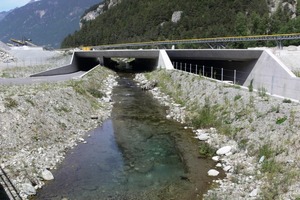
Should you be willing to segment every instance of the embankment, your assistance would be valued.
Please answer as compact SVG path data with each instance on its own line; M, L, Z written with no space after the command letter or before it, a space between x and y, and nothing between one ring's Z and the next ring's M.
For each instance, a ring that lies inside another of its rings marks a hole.
M35 84L31 85L15 86L0 86L0 150L1 154L0 161L1 166L11 179L23 198L35 193L38 188L42 187L44 183L43 172L53 169L58 163L62 161L67 150L73 147L79 142L84 142L85 133L99 125L105 119L109 117L112 106L110 99L112 88L116 83L115 79L116 73L102 67L97 67L82 79L58 83Z
M227 177L223 180L215 181L220 185L211 189L204 199L296 199L300 197L300 184L299 180L300 152L299 132L300 120L300 105L287 99L278 99L267 95L265 90L253 92L250 84L248 91L237 86L216 82L183 72L175 71L158 70L144 75L139 75L135 78L140 82L145 82L145 79L158 81L158 87L150 91L164 104L171 107L166 117L183 122L194 129L201 129L209 137L204 141L216 149L230 145L232 153L215 157L217 170L223 168L227 173ZM177 103L169 103L173 101Z

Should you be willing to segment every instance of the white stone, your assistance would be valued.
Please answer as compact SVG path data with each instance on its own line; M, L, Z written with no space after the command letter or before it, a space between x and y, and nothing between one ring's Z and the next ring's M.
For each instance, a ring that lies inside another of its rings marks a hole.
M53 174L48 170L44 170L41 174L41 177L44 179L42 180L50 181L48 180L53 180L54 178Z
M213 156L212 159L213 161L218 162L220 158L219 156Z
M232 148L231 146L226 146L224 147L223 147L217 150L216 154L219 155L224 155L230 152Z
M260 165L265 159L265 156L262 156L259 160Z
M208 176L218 176L219 174L220 173L216 170L214 169L212 169L208 171Z
M35 195L36 194L36 190L30 183L26 183L22 185L23 191L26 195Z
M251 197L256 197L258 193L258 189L254 189L249 195Z
M170 20L174 23L178 23L176 22L180 21L181 17L183 11L175 11L172 15L172 19Z
M229 156L233 154L232 152L229 152L225 154L225 156Z
M210 137L209 138L208 134L200 134L196 136L198 137L197 138L201 141L205 141L209 139Z
M226 172L228 171L233 167L231 166L226 166L222 169Z
M221 168L223 166L221 165L223 164L219 163L215 166Z

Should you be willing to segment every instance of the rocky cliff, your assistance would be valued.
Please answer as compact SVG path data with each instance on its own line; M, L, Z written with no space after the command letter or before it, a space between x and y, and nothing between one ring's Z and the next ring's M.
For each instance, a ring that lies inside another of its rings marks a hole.
M89 9L88 12L87 12L81 17L80 22L80 28L82 27L85 22L93 20L97 17L102 14L106 11L115 6L122 1L120 0L105 0L104 2L97 4Z
M275 13L276 12L278 8L282 7L282 9L283 9L288 13L291 18L295 18L297 15L297 0L267 0L268 5L270 13L271 14Z

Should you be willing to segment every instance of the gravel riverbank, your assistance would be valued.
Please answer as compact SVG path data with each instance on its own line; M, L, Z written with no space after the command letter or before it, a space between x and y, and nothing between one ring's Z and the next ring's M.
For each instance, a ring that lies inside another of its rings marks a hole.
M1 153L0 162L1 166L11 179L13 183L20 192L20 195L25 199L30 195L35 194L36 190L43 186L45 180L49 179L49 170L54 169L57 164L62 161L67 150L75 146L79 142L84 142L85 133L99 125L105 119L109 117L112 106L110 99L112 89L116 82L116 73L102 67L97 67L82 79L69 81L61 83L51 83L35 85L11 86L0 86L0 149Z
M229 85L205 79L198 76L178 71L171 71L160 70L145 74L138 74L135 79L143 85L148 84L147 81L154 81L158 83L158 87L151 90L154 97L160 100L162 104L169 106L169 112L167 116L181 122L194 129L195 137L204 141L217 150L212 159L216 161L215 171L224 170L227 175L225 179L215 181L219 187L214 187L205 195L205 199L295 199L300 198L299 168L300 164L299 158L300 154L299 132L300 120L300 105L287 99L279 99L267 95L265 91L252 92L233 85Z

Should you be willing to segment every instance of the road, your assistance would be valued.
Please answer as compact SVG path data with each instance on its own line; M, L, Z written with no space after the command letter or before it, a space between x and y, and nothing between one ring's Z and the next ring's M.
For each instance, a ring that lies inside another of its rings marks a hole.
M16 85L29 84L42 83L57 82L75 79L77 79L84 75L87 72L83 71L77 71L79 72L69 74L52 76L31 77L21 78L0 78L0 84L5 85Z

